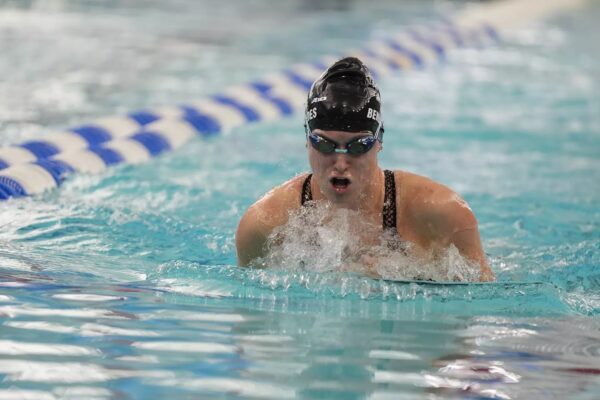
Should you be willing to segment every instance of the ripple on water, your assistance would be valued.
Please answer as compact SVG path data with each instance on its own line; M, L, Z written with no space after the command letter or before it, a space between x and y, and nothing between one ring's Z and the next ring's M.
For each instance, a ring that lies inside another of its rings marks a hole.
M97 364L89 363L67 362L47 362L27 360L0 360L0 373L6 374L5 380L8 382L18 382L20 381L45 383L72 383L103 382L118 379L138 377L155 379L173 377L173 372L157 370L141 370L117 369L107 368Z
M600 373L595 363L599 353L599 327L597 321L581 317L568 317L550 320L541 318L515 319L487 317L479 317L462 334L464 343L477 350L461 355L449 355L436 361L439 376L471 382L481 388L490 388L499 383L510 383L502 391L510 398L538 395L548 390L559 399L570 394L587 381L586 375L596 375ZM521 386L515 384L529 381L530 385Z
M244 208L272 186L307 168L303 145L302 124L298 119L241 127L214 141L192 140L185 148L142 165L118 167L98 176L79 175L45 196L3 203L0 215L0 374L3 380L0 398L67 399L215 397L416 399L421 398L597 398L600 331L598 204L598 116L597 53L584 48L597 38L598 7L517 31L499 47L475 50L468 45L441 68L398 74L380 82L386 98L386 142L381 165L414 171L453 187L469 201L479 219L482 238L500 282L470 285L391 281L419 277L414 273L398 276L394 262L378 272L389 281L365 278L358 269L339 271L346 252L350 225L301 234L317 236L321 249L291 241L280 253L292 268L253 270L235 268L234 230ZM423 5L347 2L349 9L323 12L298 8L296 2L236 2L234 7L214 7L203 0L163 6L132 1L120 3L24 2L2 6L1 67L11 79L0 80L0 142L22 142L55 127L61 129L105 115L200 97L306 59L306 41L315 56L398 28L411 6L420 19L432 15ZM466 265L449 263L437 280L469 280ZM300 270L294 255L310 261ZM262 28L239 21L258 20ZM256 13L256 3L269 6Z
M288 271L275 269L249 269L232 266L217 266L177 261L172 263L162 265L156 272L148 276L149 281L166 292L181 293L179 287L192 288L198 285L201 289L197 292L190 290L184 293L189 296L203 297L206 293L203 287L220 287L227 295L220 298L237 299L260 299L278 303L299 299L325 302L336 299L358 299L382 302L407 303L417 301L420 307L427 309L440 309L446 307L457 311L462 307L471 311L484 310L505 313L559 315L570 312L569 306L564 302L562 291L550 283L536 282L454 283L442 283L415 281L389 281L372 279L350 273L330 272Z

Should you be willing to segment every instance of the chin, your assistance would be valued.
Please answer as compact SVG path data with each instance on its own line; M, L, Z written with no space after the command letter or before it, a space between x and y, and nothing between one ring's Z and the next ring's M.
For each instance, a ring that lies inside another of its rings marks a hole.
M341 208L357 209L359 204L358 197L353 191L349 191L342 193L338 193L334 190L329 190L327 198L332 204Z

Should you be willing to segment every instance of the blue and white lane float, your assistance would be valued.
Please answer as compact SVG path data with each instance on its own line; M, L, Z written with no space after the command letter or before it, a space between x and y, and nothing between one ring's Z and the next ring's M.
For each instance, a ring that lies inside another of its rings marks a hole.
M65 131L49 133L39 140L28 141L19 145L0 148L0 199L38 194L61 185L67 176L75 172L95 174L113 165L141 163L163 153L176 149L197 135L209 136L230 131L248 123L272 121L301 111L310 85L338 57L327 56L311 64L296 65L283 72L269 75L260 81L227 89L224 93L215 95L177 107L164 107L134 112L127 115L105 118ZM497 39L496 31L486 24L462 30L446 22L434 27L416 28L385 39L371 42L362 50L351 51L345 54L361 57L377 78L383 77L396 71L422 67L445 59L446 52L452 48L481 42L494 43Z
M166 107L133 113L124 117L115 117L110 120L112 129L108 130L106 120L63 132L50 133L41 140L27 142L19 146L11 146L0 149L0 159L9 166L0 172L0 199L38 194L60 185L68 175L74 172L98 173L113 165L122 164L133 164L143 162L168 151L176 149L195 136L209 136L228 131L248 123L262 121L272 121L300 111L305 97L306 85L310 75L320 70L315 66L305 65L296 67L287 74L271 76L249 85L230 88L223 93L179 107Z
M69 130L46 134L43 139L30 141L14 146L0 147L0 200L37 194L58 187L71 172L99 173L111 165L142 162L167 151L175 149L195 136L208 136L226 132L248 123L272 120L301 111L307 89L326 66L339 57L330 56L311 64L296 65L283 72L267 76L263 80L239 87L231 88L224 93L178 107L165 107L133 112L125 116L108 117ZM363 58L377 79L397 70L420 68L444 59L450 49L457 47L481 48L498 41L497 30L505 30L534 19L540 19L562 11L583 6L587 0L502 0L467 8L453 19L410 29L393 36L372 41L364 49L339 55L355 55Z
M164 107L133 112L125 116L108 117L69 130L49 133L39 140L31 140L18 145L0 148L0 200L38 194L61 185L67 176L76 172L93 174L102 172L109 166L120 164L136 164L177 148L198 135L209 136L226 132L248 123L272 121L301 111L310 85L326 67L341 56L352 55L361 57L378 79L397 71L423 67L444 60L448 51L458 47L496 43L498 37L495 29L487 23L470 24L469 29L462 29L446 21L437 25L411 29L387 38L371 42L362 50L351 51L337 57L327 56L313 63L296 65L283 72L269 75L257 82L230 88L223 93L176 107Z

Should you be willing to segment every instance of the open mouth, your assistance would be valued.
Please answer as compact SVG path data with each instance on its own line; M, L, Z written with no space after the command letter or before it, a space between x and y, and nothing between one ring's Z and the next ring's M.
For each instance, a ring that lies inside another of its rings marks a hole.
M349 179L345 178L340 178L334 177L330 179L330 181L334 189L339 192L344 191L349 187L350 183L351 183Z

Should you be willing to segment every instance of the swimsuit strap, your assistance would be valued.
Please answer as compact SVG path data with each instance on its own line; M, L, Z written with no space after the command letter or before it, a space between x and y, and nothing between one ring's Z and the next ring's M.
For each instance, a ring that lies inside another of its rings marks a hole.
M304 182L302 187L301 200L301 205L303 206L306 202L311 201L312 201L311 180L312 174L309 174L306 178Z
M395 179L393 171L389 170L384 170L385 180L385 184L384 182L385 190L384 198L383 215L383 229L396 229L396 188Z
M396 188L395 179L393 171L385 170L384 172L385 178L385 182L384 184L385 188L383 212L383 229L396 229ZM312 201L311 180L313 174L309 174L305 179L302 187L301 200L301 204L303 207L307 201Z

